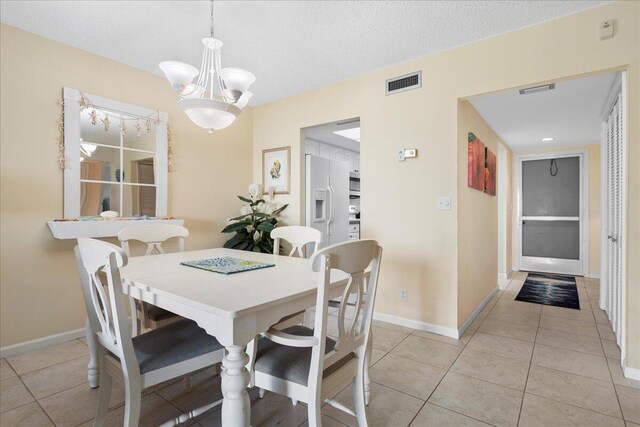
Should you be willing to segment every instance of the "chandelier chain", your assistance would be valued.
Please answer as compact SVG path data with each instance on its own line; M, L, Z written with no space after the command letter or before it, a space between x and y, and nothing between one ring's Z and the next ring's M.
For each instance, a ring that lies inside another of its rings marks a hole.
M211 0L210 5L210 32L211 38L214 38L215 36L214 25L214 0Z

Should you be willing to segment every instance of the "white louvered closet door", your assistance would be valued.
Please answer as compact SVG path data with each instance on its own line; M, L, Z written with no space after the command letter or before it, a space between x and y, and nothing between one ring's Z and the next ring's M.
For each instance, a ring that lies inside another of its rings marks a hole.
M613 107L606 124L606 182L604 187L606 191L606 223L607 243L605 264L606 279L606 299L605 308L620 346L623 334L623 298L622 255L622 241L623 185L623 127L622 104L620 94Z

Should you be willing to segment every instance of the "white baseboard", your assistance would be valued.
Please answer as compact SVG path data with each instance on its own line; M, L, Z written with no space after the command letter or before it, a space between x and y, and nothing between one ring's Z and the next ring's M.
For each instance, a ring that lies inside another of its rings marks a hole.
M498 279L501 280L507 280L509 275L510 274L502 273L498 273Z
M635 380L640 381L640 369L636 368L633 368L626 366L626 360L622 362L623 373L626 378L627 378Z
M461 337L471 324L477 317L484 308L490 301L499 289L498 286L492 290L482 302L457 331L458 335L457 338Z
M414 329L428 332L453 338L459 339L458 332L455 328L451 328L406 318L383 313L376 312L373 316L374 319L385 322Z
M600 279L600 274L598 273L588 273L583 277L595 279Z
M29 341L0 348L0 357L3 358L21 354L30 351L65 342L85 336L86 329L84 328L73 330Z

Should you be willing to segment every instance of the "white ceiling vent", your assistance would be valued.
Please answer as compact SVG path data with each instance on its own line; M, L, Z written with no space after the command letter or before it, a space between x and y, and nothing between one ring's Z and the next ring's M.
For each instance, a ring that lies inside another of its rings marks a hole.
M422 87L422 71L418 71L413 73L386 80L386 95L389 95L397 93Z

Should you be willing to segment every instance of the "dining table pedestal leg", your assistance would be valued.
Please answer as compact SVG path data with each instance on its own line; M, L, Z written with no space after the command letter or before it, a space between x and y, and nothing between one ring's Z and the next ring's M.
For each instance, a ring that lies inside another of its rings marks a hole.
M222 425L226 427L248 427L250 424L250 401L247 389L250 381L250 374L246 367L249 360L249 355L245 352L246 346L237 345L225 346L227 351L222 363L223 367L221 388L224 399L222 406Z

